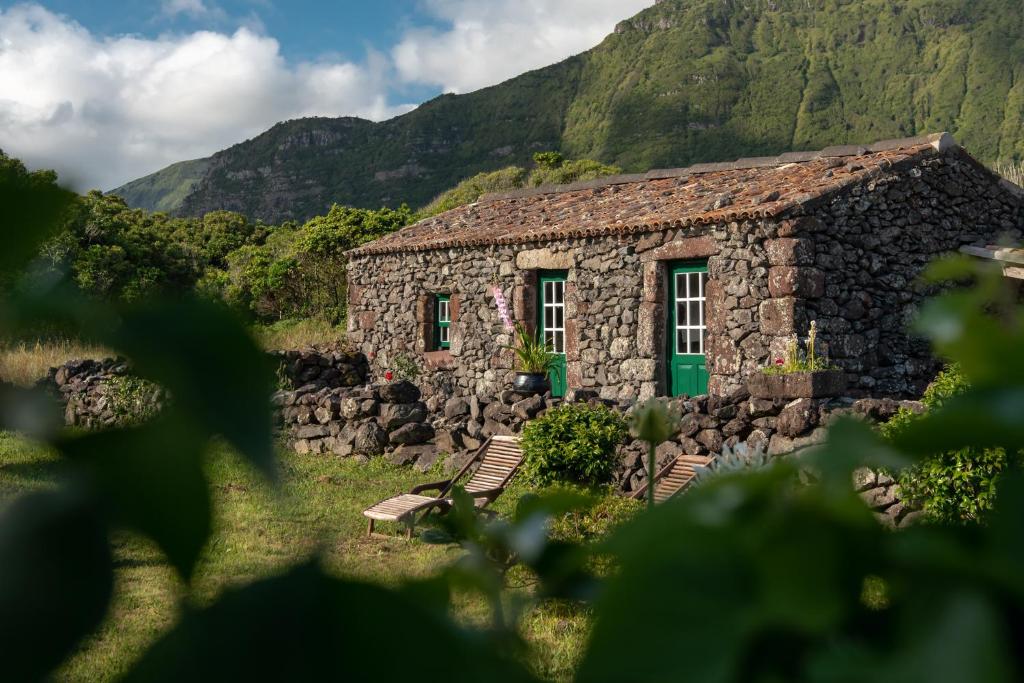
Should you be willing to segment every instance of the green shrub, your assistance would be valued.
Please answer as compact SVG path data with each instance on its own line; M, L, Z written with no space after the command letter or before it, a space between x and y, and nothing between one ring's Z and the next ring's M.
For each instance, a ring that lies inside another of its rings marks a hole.
M560 483L595 485L607 483L611 480L616 464L616 448L623 440L627 432L626 424L619 414L602 405L568 404L550 410L540 418L529 423L524 430L522 444L524 459L523 471L526 478L534 484L545 485Z
M920 507L930 519L939 522L961 523L978 520L993 507L997 483L1007 464L1006 451L969 448L931 456L895 474L904 501ZM922 400L928 411L939 408L948 400L967 391L969 384L958 366L951 365L941 373L925 391ZM890 440L921 416L902 407L880 430Z

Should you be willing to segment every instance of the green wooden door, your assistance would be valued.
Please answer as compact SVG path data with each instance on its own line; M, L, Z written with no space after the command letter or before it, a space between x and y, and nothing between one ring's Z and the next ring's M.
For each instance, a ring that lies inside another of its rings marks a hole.
M567 271L541 271L539 275L538 328L542 338L556 356L556 364L549 374L552 397L563 397L566 390L565 320L565 288L567 276Z
M708 381L704 348L706 336L705 311L705 288L708 276L706 262L673 263L669 270L669 295L668 354L669 388L672 396L686 395L693 396L707 393Z

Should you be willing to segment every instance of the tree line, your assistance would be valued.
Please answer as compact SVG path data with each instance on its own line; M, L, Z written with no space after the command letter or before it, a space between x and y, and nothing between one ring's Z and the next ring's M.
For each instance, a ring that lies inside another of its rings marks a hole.
M318 318L337 325L346 317L345 252L426 217L477 200L483 193L551 183L563 183L617 173L619 169L588 160L567 161L555 151L536 154L534 169L512 167L468 179L417 212L404 203L397 208L366 209L335 205L324 215L305 221L268 225L232 211L214 211L200 218L176 217L129 207L121 197L92 191L73 200L58 232L45 242L20 283L30 287L66 274L81 292L93 298L131 303L155 297L172 297L192 293L223 301L259 323L298 318ZM57 176L51 171L29 172L23 164L0 151L0 168L4 173L33 182L56 186ZM0 286L17 286L13 280Z

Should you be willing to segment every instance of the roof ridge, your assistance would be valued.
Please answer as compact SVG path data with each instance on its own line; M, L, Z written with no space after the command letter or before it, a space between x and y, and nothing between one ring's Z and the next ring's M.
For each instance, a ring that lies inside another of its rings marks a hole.
M677 178L711 172L763 168L793 163L805 163L819 158L856 156L930 144L940 153L959 145L948 131L912 137L885 140L863 145L848 145L830 146L818 151L786 152L776 156L742 158L729 162L704 162L685 167L665 169L656 169L641 173L623 174L559 185L554 184L482 195L474 204L529 197L545 194L553 194L600 188L658 179Z

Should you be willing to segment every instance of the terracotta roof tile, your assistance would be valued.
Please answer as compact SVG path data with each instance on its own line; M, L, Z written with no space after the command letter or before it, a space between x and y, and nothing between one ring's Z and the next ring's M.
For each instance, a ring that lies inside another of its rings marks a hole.
M480 201L424 220L349 252L353 256L393 252L420 251L467 246L551 241L564 238L647 232L684 226L780 216L784 212L846 186L889 171L902 162L916 163L920 158L937 153L955 144L947 133L911 139L888 141L865 147L852 146L834 147L818 152L787 153L779 157L748 159L615 177L564 186L527 189L483 197Z

